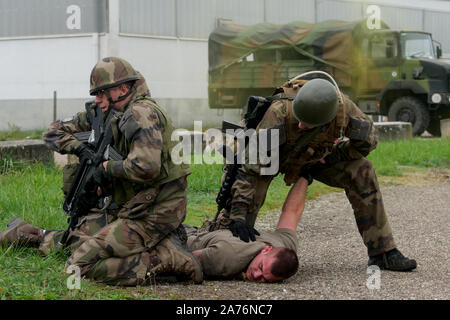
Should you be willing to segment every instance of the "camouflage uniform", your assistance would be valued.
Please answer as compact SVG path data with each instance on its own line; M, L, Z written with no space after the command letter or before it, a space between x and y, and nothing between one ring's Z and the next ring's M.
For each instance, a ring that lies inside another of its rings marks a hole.
M351 128L350 123L354 120L363 119L370 121L351 100L345 97L345 103L340 105L336 117L327 125L305 131L298 128L298 122L292 113L292 100L288 99L277 100L273 102L256 129L268 129L282 124L287 139L286 143L280 147L279 156L280 165L279 172L285 174L284 179L287 185L294 183L304 172L308 171L313 178L330 186L343 188L353 208L358 229L368 250L369 257L395 248L392 232L387 219L383 204L382 198L374 169L370 161L365 158L377 146L377 139L372 125L368 136L363 140L358 140L340 137L349 137ZM263 204L270 183L274 176L260 176L261 165L242 165L239 170L236 181L233 185L232 190L233 195L230 219L243 219L253 226L259 210ZM274 92L294 96L298 89L287 83ZM295 149L303 139L309 139L308 143L300 148ZM301 86L305 80L300 80L297 84ZM320 163L323 159L327 160L325 164Z
M62 154L73 153L72 144L77 146L81 143L73 137L72 133L91 131L91 126L86 111L81 111L74 117L62 121L58 120L51 123L48 129L43 134L43 139L49 148ZM72 253L85 241L102 228L117 218L117 214L119 210L115 204L110 207L102 210L94 208L81 219L70 233L68 240L68 245ZM62 238L64 230L46 230L43 238L38 248L39 252L45 255L50 253ZM79 163L76 158L75 161L70 161L62 168L63 176L63 182L62 191L66 197L74 178ZM136 83L136 96L150 96L150 91L142 74L137 72L140 78ZM91 112L94 113L94 106L91 106Z
M110 283L114 277L121 284L136 284L141 282L142 272L135 272L136 264L142 254L148 259L148 251L157 250L155 246L163 239L177 229L185 219L187 200L186 196L187 176L190 172L189 165L175 165L171 160L171 151L176 142L170 141L173 128L171 121L167 115L148 94L148 87L145 91L139 86L132 95L131 100L116 113L111 121L111 125L114 138L114 148L124 157L123 161L108 161L107 172L113 181L112 200L119 208L116 220L104 227L77 249L69 259L67 265L74 264L81 267L83 275ZM47 135L47 143L60 153L71 153L81 144L70 133L90 130L90 125L87 120L86 112L81 112L69 123L54 123L52 133ZM121 65L116 65L111 74L111 70L95 68L91 75L91 90L93 81L102 81L98 78L113 79L122 72ZM125 273L131 280L120 280ZM107 58L102 61L111 62Z

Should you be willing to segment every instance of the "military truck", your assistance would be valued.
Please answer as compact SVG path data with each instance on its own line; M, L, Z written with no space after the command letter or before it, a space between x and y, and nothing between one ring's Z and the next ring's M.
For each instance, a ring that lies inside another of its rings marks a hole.
M209 74L208 95L210 108L243 108L251 95L267 96L271 95L275 87L304 72L312 70L323 70L333 75L342 91L358 104L362 111L368 114L387 116L390 121L404 121L412 123L414 135L420 135L426 130L436 136L440 136L440 119L450 117L450 64L441 58L442 52L441 45L433 39L430 33L420 31L392 30L384 22L380 22L380 29L370 30L365 19L351 22L331 20L315 24L300 22L293 22L283 25L264 23L248 26L229 24L221 24L209 35Z

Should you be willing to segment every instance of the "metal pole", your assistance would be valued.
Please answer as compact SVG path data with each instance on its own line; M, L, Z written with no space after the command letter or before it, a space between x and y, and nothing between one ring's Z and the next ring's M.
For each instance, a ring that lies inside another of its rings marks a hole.
M53 94L53 121L56 121L57 113L57 91L54 91Z

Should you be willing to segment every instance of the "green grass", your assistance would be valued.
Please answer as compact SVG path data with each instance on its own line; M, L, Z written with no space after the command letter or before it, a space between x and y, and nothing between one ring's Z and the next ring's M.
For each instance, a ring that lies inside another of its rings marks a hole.
M372 161L378 175L395 176L402 176L402 171L401 166L409 166L427 168L435 167L450 168L450 138L439 138L431 139L415 138L410 141L399 141L381 142L373 152L367 158Z
M0 299L161 299L154 287L128 288L114 288L85 280L81 281L81 290L69 290L66 286L68 275L63 273L66 257L61 253L55 252L46 257L41 257L34 248L0 248ZM11 161L1 167L0 182L0 230L4 230L8 221L17 216L35 225L49 229L62 229L66 227L66 219L61 208L63 197L61 189L62 176L61 170L53 166L33 165L18 165ZM404 170L403 165L414 170L425 170L432 167L450 168L450 139L424 139L416 138L411 141L383 142L369 156L375 167L378 175L400 176ZM213 216L216 211L215 199L220 186L222 164L191 164L192 173L188 179L188 214L186 222L193 225L200 225L205 218ZM281 175L275 178L269 189L265 203L261 210L261 214L274 209L280 209L289 190ZM315 198L325 193L340 189L331 188L316 181L308 189L308 199Z
M45 130L31 130L23 131L16 125L8 123L9 130L7 131L0 131L0 141L16 140L37 139L42 139L42 134Z

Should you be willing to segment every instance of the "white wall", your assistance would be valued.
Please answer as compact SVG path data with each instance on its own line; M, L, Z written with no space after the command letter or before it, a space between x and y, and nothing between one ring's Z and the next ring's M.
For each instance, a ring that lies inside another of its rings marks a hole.
M93 40L91 36L85 37L74 37L39 39L15 40L0 41L0 68L1 72L0 85L0 99L48 99L53 97L53 91L57 90L59 98L75 98L88 97L90 71L95 63L94 56Z
M208 76L208 46L206 41L192 41L164 39L129 37L119 37L119 50L120 56L128 61L138 70L143 74L147 81L151 91L152 96L160 98L173 98L177 99L186 98L207 98Z
M215 110L209 109L207 97L208 77L208 52L207 41L199 41L122 36L111 37L103 35L97 38L93 36L14 40L0 41L1 56L0 65L2 72L0 79L0 130L9 130L8 124L14 124L26 130L46 128L53 119L53 91L57 90L57 119L66 118L84 109L84 102L91 99L89 95L89 78L91 70L99 58L110 56L110 51L127 60L144 75L153 96L168 112L177 127L192 128L194 120L202 120L205 126L218 126L223 119L238 122L241 116L239 110Z

